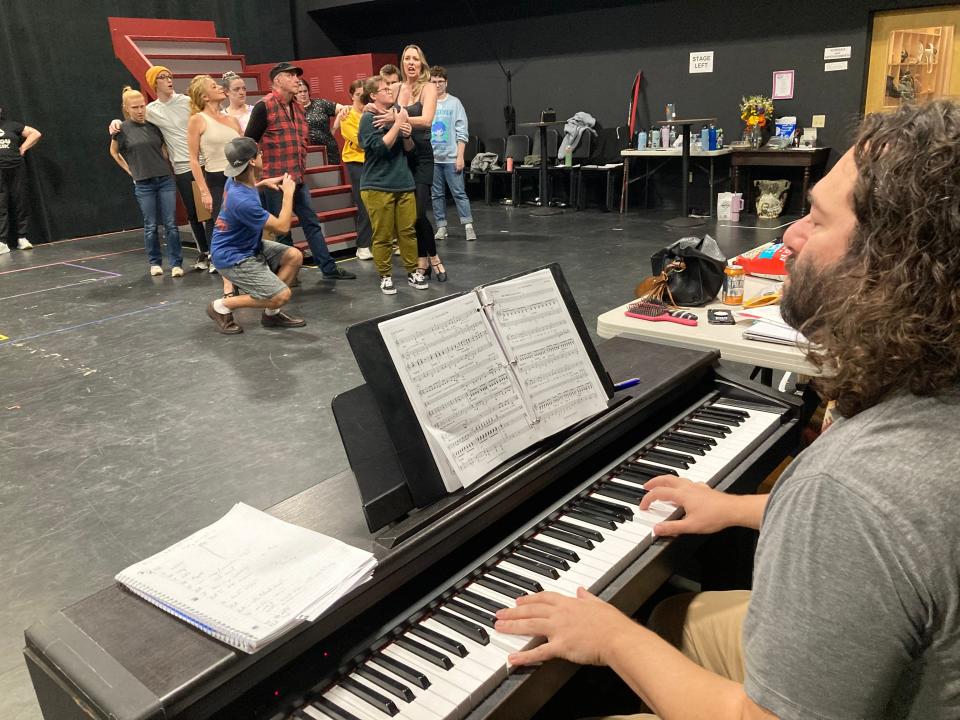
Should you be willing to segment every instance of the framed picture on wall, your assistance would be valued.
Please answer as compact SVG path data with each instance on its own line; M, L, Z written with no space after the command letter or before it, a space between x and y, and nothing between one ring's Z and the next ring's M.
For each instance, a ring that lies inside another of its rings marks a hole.
M773 100L786 99L792 99L794 95L794 90L795 70L782 70L773 72L773 87L771 96Z

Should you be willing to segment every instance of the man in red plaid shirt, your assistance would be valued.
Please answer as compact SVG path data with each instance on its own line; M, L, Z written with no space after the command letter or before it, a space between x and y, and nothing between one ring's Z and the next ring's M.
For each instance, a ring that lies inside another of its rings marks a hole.
M304 182L304 176L308 127L302 107L294 101L302 69L283 61L271 69L272 91L253 107L245 132L246 136L258 142L263 155L263 171L266 177L281 177L288 173L296 183L293 208L314 258L324 278L329 280L356 279L355 275L340 268L329 253L318 218L310 203L310 193ZM279 213L282 200L281 193L265 189L262 196L265 209L275 216ZM276 239L288 245L293 243L288 235Z

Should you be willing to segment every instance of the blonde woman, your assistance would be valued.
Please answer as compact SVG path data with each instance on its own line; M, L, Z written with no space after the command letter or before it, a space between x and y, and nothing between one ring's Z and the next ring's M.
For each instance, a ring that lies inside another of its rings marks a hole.
M207 237L212 237L213 228L220 209L226 177L223 172L227 165L224 149L229 141L241 135L239 121L235 118L221 113L219 108L226 95L221 85L208 75L198 75L191 80L188 90L192 114L188 122L187 137L191 169L200 193L201 204L212 215L206 222ZM202 168L200 161L201 154L205 161Z
M417 210L416 229L418 248L418 268L425 277L429 278L435 268L439 282L445 281L448 275L437 253L434 230L428 218L428 211L433 207L431 202L434 166L434 159L431 141L431 129L437 105L437 88L430 81L430 66L422 49L416 45L408 45L402 50L400 63L401 81L397 102L408 113L415 150L407 156L416 184L415 194Z
M146 102L141 92L125 86L122 95L122 109L125 120L111 139L110 154L120 167L133 178L135 195L143 215L144 227L144 242L152 276L162 275L162 255L157 226L158 222L164 226L168 258L172 277L183 277L181 241L176 221L176 183L162 134L156 126L146 121Z
M363 113L365 97L364 80L358 78L350 84L349 89L353 104L342 108L337 114L333 124L333 132L339 130L344 141L342 160L349 176L353 201L357 211L357 258L363 260L371 260L373 257L371 249L372 241L372 230L368 213L360 194L360 180L365 159L364 151L359 144L359 123Z
M231 71L222 74L220 83L230 103L222 112L238 120L241 134L245 131L253 106L246 103L247 92L245 82L242 77Z

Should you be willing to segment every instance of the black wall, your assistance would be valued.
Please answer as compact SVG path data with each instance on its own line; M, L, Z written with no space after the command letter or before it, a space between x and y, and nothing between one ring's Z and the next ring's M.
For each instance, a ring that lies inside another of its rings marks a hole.
M290 5L286 2L259 2L215 0L2 0L0 19L0 105L6 108L7 116L37 128L44 134L40 143L26 155L33 191L33 241L54 240L143 226L130 181L108 155L108 120L120 116L120 94L123 84L139 85L114 56L107 24L107 16L213 20L219 35L231 37L233 49L254 63L277 61L294 56Z
M537 119L540 109L554 107L560 119L584 109L608 127L626 124L628 94L637 70L643 70L646 83L644 124L663 118L665 103L673 102L679 115L717 117L728 138L738 138L743 129L737 110L742 95L771 93L773 70L796 70L795 97L775 103L777 115L796 115L800 123L809 126L813 114L826 114L826 127L819 132L823 143L839 149L846 147L862 107L870 11L930 3L875 0L820 0L784 5L736 0L662 0L658 2L583 2L435 1L418 2L415 14L394 0L340 3L297 0L309 19L301 22L299 49L302 57L327 53L331 41L343 52L398 52L406 43L420 43L431 62L445 65L450 72L450 91L465 103L473 133L484 139L504 135L503 107L506 99L506 80L499 64L513 73L513 101L519 121ZM848 71L824 72L824 47L853 46ZM688 74L689 52L714 50L714 73ZM319 41L311 43L311 22Z

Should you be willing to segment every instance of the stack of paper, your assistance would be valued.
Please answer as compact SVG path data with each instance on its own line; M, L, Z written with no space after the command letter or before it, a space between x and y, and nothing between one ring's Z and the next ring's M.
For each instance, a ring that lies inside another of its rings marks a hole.
M115 579L146 600L216 638L246 652L254 652L303 621L313 621L347 593L371 577L376 562L373 555L316 532L280 520L239 502L223 518L159 553L120 572Z
M789 345L805 345L809 343L803 335L788 325L782 318L779 306L775 305L769 305L739 312L740 317L755 319L754 324L745 330L742 335L746 339Z

